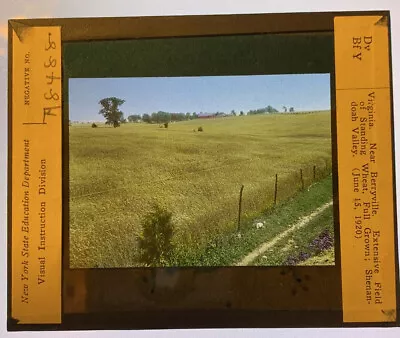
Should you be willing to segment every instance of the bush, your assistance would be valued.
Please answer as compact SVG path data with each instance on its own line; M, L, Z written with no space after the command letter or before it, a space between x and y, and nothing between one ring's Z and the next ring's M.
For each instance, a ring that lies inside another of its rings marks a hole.
M201 132L203 132L203 128L200 126L199 128L198 126L198 131Z
M142 232L138 239L140 260L144 264L151 267L168 266L171 261L173 253L173 249L172 239L174 231L174 227L172 221L172 213L163 208L158 205L155 205L152 211L145 216L142 222Z
M93 128L97 128L97 127L96 123L92 123L91 127Z
M165 124L164 122L164 127L167 128L168 128L168 122L166 122Z

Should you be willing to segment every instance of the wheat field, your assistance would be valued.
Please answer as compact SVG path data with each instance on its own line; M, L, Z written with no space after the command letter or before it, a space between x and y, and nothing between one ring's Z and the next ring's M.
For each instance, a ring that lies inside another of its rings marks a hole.
M182 251L199 248L211 238L236 229L240 186L244 186L242 207L243 217L252 217L273 203L275 174L279 175L278 201L291 195L299 184L298 173L301 167L306 181L312 176L313 165L321 169L331 161L331 116L329 111L306 113L255 115L193 120L168 124L168 128L160 128L158 124L129 123L117 128L102 126L92 129L90 124L75 125L69 126L70 232L70 267L127 267L137 265L137 249L136 239L141 230L141 219L155 203L162 205L173 214L173 222L175 226L174 241L178 249ZM203 132L196 131L201 125Z

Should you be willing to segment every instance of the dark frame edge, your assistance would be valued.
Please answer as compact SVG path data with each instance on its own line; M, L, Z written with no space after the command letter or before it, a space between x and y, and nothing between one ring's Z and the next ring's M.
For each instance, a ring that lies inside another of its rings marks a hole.
M336 16L347 16L386 15L387 10L372 10L367 11L299 12L275 13L262 13L191 15L111 17L54 18L12 19L13 23L29 26L63 26L62 41L67 42L134 39L139 38L148 38L213 36L267 33L271 34L282 33L333 32L333 20L328 21ZM264 18L269 17L281 18L271 24ZM231 24L236 24L242 27L239 31ZM207 28L212 20L213 28ZM130 32L126 33L126 27L130 27ZM194 25L192 20L196 21Z

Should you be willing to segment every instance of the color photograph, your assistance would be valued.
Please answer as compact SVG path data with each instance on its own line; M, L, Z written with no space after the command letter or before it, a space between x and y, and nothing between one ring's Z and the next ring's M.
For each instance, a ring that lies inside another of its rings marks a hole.
M332 189L331 82L330 74L287 74L279 75L164 77L129 78L69 78L69 200L70 268L173 267L286 266L302 265L323 266L335 264Z

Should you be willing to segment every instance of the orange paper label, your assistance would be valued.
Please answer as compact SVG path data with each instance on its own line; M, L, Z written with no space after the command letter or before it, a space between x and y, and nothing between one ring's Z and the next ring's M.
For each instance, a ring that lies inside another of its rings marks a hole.
M360 17L335 17L335 59L338 161L339 200L342 284L343 316L344 322L392 322L396 320L395 249L395 235L392 160L393 149L391 127L392 125L389 56L389 39L387 18L379 16L364 16Z
M13 31L12 58L12 187L12 280L11 290L12 294L11 316L21 324L61 323L61 255L62 233L61 214L62 208L61 181L62 177L61 164L62 149L61 128L61 87L61 42L60 27L25 27L17 32Z

